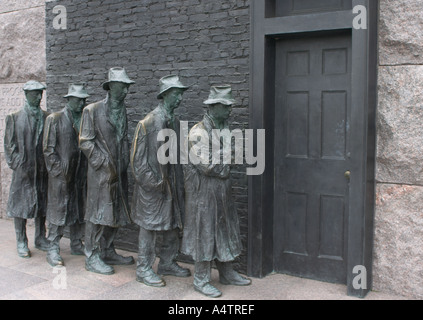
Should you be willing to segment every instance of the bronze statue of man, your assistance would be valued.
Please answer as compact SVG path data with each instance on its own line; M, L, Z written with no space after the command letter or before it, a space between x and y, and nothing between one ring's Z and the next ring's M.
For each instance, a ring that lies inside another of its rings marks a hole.
M50 247L47 254L47 261L52 266L64 265L63 259L60 255L60 242L66 226L70 226L71 253L75 255L83 255L82 234L82 227L84 220L84 212L86 199L87 159L79 148L79 135L80 123L83 109L89 96L83 85L73 84L69 86L68 93L65 97L67 101L65 108L58 112L52 114L47 117L44 132L43 148L46 165L49 174L48 189L47 218L49 225L49 235Z
M127 170L129 163L129 143L127 133L127 115L124 100L128 92L130 85L134 83L127 75L123 68L111 68L108 74L108 81L103 84L103 89L108 92L105 100L91 104L84 108L81 123L79 143L81 149L88 159L87 186L87 203L85 215L86 226L85 231L85 249L86 261L85 266L88 271L104 274L114 274L113 265L122 265L133 264L134 260L131 256L125 257L117 254L114 248L114 240L119 227L124 226L130 223L130 209L128 205L128 183Z
M220 282L224 284L241 285L249 285L252 281L242 276L232 268L232 261L240 255L242 246L240 236L239 223L232 196L232 189L230 175L230 164L214 159L212 141L220 147L218 154L220 158L223 154L223 141L219 138L213 137L216 133L225 129L229 130L228 121L231 111L231 106L236 102L232 97L232 91L230 86L212 86L209 97L204 103L209 107L202 121L195 125L190 131L188 139L190 154L198 155L198 161L192 161L191 157L185 171L185 181L186 203L184 232L181 251L186 254L192 256L195 262L194 287L196 291L211 297L218 297L222 294L217 288L210 284L211 264L214 260L219 272ZM204 153L204 148L208 148L210 152Z
M40 104L45 86L37 81L31 80L24 85L25 99L23 109L7 116L4 140L4 147L7 164L13 171L12 179L7 207L7 215L14 218L17 243L17 252L20 257L29 258L30 254L26 232L27 219L35 219L35 247L44 251L48 251L49 245L45 235L46 231L45 223L46 215L47 193L48 174L45 165L42 146L44 123L48 114L40 108Z
M173 164L169 163L165 164L158 159L158 151L164 143L157 138L161 130L170 129L179 135L180 129L180 122L173 112L180 104L183 92L188 88L181 83L178 76L172 75L160 79L159 105L138 123L134 137L131 152L131 165L135 180L132 211L132 220L140 226L138 259L136 272L138 281L150 286L160 287L165 286L165 282L160 275L171 275L181 277L187 277L191 275L189 269L180 267L175 260L179 250L179 230L182 230L182 221L184 206L183 170L180 162ZM155 251L156 235L159 231L163 233L163 239L157 273L153 271L152 267L156 257Z

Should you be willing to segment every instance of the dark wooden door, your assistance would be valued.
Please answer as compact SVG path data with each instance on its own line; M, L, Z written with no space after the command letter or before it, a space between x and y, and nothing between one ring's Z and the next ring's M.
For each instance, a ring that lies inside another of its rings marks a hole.
M275 113L274 162L275 166L274 215L274 270L279 272L332 282L347 283L347 273L349 186L348 172L351 165L351 139L354 139L354 128L350 128L351 104L351 35L349 34L300 37L293 39L281 39L276 41L275 82Z

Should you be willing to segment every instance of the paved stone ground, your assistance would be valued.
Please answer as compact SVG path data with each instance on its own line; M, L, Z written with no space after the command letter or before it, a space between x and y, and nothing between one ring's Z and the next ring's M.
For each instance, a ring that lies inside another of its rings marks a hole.
M33 244L34 234L33 226L28 226L29 246L32 256L29 260L17 257L13 221L0 218L0 300L179 300L317 300L361 300L346 295L346 286L321 282L278 274L269 275L263 279L252 278L252 284L247 287L226 286L219 284L216 269L212 274L213 284L224 293L219 299L209 299L193 290L192 284L193 278L179 278L166 276L167 287L161 288L154 288L143 285L135 280L135 265L127 266L116 266L114 275L100 275L86 271L84 267L84 257L70 255L69 240L64 238L61 242L61 254L65 261L65 269L53 268L46 262L46 253L35 249ZM370 292L364 300L401 300L406 298L379 292ZM130 255L136 258L135 253L118 250L119 254ZM66 274L66 283L60 280L64 274L63 269ZM66 285L66 289L56 289L62 285ZM183 264L193 271L193 266Z

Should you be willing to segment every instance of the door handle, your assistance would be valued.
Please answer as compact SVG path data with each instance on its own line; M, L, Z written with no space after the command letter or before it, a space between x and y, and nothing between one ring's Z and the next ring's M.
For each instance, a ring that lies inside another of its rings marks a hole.
M351 172L350 171L346 171L344 174L344 177L349 180L350 180L351 174Z

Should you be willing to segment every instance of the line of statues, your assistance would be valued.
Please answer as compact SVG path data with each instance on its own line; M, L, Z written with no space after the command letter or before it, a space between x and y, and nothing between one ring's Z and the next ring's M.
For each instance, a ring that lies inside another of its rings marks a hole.
M177 264L176 257L181 252L192 257L195 263L194 290L210 297L219 297L222 293L211 283L211 268L214 261L219 273L220 283L228 285L249 285L252 281L233 270L232 263L241 252L239 223L232 196L229 164L215 164L211 161L186 164L162 164L158 159L158 150L163 143L157 136L162 129L172 129L179 135L180 122L174 113L182 101L183 93L190 88L182 84L177 75L164 76L159 82L158 106L138 123L131 146L129 140L125 98L133 82L122 68L111 68L103 88L108 93L104 100L85 106L89 95L83 85L73 84L69 86L66 105L61 111L50 114L39 108L45 86L37 81L29 81L24 85L25 103L23 109L7 116L4 143L6 162L13 172L7 209L8 216L14 218L18 256L25 258L31 257L26 232L27 219L35 219L35 247L47 252L47 261L52 266L65 265L60 253L60 241L64 234L64 228L69 226L71 253L75 255L85 255L85 267L88 271L109 275L114 273L113 265L128 265L136 263L133 258L119 255L114 249L114 240L119 227L134 223L139 226L138 257L136 264L136 280L150 286L165 287L164 275L191 277L190 270ZM227 129L231 106L235 103L230 86L211 86L209 98L204 102L208 107L203 119L190 130L188 140L190 148L206 132L211 138L215 129ZM132 206L128 202L128 169L132 171L135 181ZM156 238L159 233L162 237L157 273L152 269L156 258ZM183 232L181 244L179 233Z

